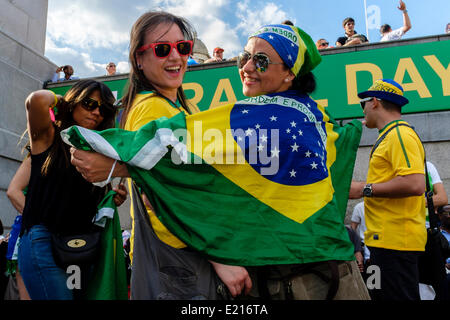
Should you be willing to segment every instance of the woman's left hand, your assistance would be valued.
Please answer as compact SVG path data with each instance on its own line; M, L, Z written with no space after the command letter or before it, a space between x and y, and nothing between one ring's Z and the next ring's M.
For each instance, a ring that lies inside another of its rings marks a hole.
M124 184L120 183L120 184L116 186L113 190L116 191L116 195L114 195L114 203L118 206L122 205L125 200L126 200L128 192Z

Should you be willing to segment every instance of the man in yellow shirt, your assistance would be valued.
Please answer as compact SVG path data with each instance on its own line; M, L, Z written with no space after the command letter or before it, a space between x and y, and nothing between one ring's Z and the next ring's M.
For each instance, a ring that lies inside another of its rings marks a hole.
M370 155L369 166L366 182L353 182L350 191L350 198L356 199L364 197L367 230L365 234L365 242L371 253L371 264L380 267L380 289L372 290L374 300L420 300L419 289L418 256L424 251L427 237L426 233L424 208L425 202L424 148L419 138L412 128L405 121L401 120L401 107L409 102L403 95L403 88L395 81L384 79L376 81L367 91L358 94L365 117L365 125L369 128L375 128L379 129L379 135Z

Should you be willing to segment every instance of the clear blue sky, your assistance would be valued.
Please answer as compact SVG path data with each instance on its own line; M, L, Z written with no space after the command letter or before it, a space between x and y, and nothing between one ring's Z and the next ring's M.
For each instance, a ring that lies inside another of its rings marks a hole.
M164 10L186 17L195 27L199 37L207 46L211 54L212 49L217 46L223 46L225 58L235 56L245 44L248 34L263 24L279 23L287 18L310 34L313 39L326 38L333 46L336 39L343 34L342 22L344 18L349 16L355 19L357 32L367 35L366 30L364 0L281 0L277 1L243 0L128 0L49 0L46 48L46 56L58 65L71 64L75 70L75 75L83 77L105 75L105 65L110 61L116 62L119 72L128 72L128 46L130 29L135 20L145 11L157 9ZM450 20L450 0L405 0L412 24L412 28L403 38L413 38L444 33L445 27ZM399 0L366 0L368 10L369 26L368 35L371 42L378 42L380 38L378 30L380 24L388 23L395 29L402 26L402 14L397 8Z

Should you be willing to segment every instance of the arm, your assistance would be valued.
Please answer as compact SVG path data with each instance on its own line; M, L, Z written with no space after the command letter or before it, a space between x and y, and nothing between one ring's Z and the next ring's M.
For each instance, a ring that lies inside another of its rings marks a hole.
M55 95L52 91L46 90L39 90L30 94L25 101L27 116L27 127L30 138L31 153L36 154L45 151L50 146L53 141L55 130L49 113L49 109L55 102ZM57 102L62 97L57 96Z
M58 67L55 72L53 76L51 81L54 82L58 82L59 78L59 73L62 72L63 68L64 67Z
M407 12L405 3L401 0L400 0L398 9L402 11L403 13L403 28L402 26L403 33L407 33L406 32L411 29L411 22L409 16Z
M106 180L108 177L112 167L115 160L113 159L98 153L80 150L73 148L70 149L71 155L71 162L75 167L87 181L91 182L98 182ZM125 164L117 162L113 172L112 177L130 177L129 173Z
M31 158L26 158L21 164L15 174L10 183L7 191L7 195L10 201L17 211L22 214L25 203L25 196L22 191L27 187L29 182L31 170Z
M356 230L359 224L360 223L354 222L352 220L351 224L351 228L354 230Z
M247 271L244 267L238 266L234 266L221 264L213 261L210 261L220 279L222 280L229 290L232 296L234 297L242 293L242 290L245 289L243 293L248 294L250 291L252 286L252 282L250 277Z
M443 183L435 183L437 184L433 184L433 197L432 197L435 208L448 204L448 197L445 189Z
M357 38L350 40L351 41L345 43L344 46L348 46L360 44L363 42L358 38Z
M424 174L412 174L408 175L402 176L397 176L387 182L377 183L372 184L373 197L399 198L413 196L418 196L422 195L425 191L425 181ZM358 199L363 197L363 190L366 183L364 182L358 182L352 181L349 196L350 199Z

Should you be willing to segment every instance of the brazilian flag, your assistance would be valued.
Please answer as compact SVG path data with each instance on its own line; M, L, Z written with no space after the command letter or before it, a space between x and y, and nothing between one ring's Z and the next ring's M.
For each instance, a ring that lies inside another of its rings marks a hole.
M86 299L91 300L128 300L128 289L127 284L125 259L123 249L123 243L119 217L114 200L115 191L111 190L106 194L104 198L98 206L98 212L95 223L104 228L101 235L101 239L99 255L97 262L94 266L86 295Z
M250 266L315 262L329 260L353 260L353 248L343 223L356 154L362 132L361 123L355 120L343 126L337 124L323 108L306 95L300 96L293 90L281 93L259 96L192 115L179 114L169 119L161 118L146 125L136 132L114 129L97 132L74 126L61 133L65 142L79 149L95 151L127 163L130 175L149 198L159 219L172 233L189 246L203 253L212 260L227 264Z

